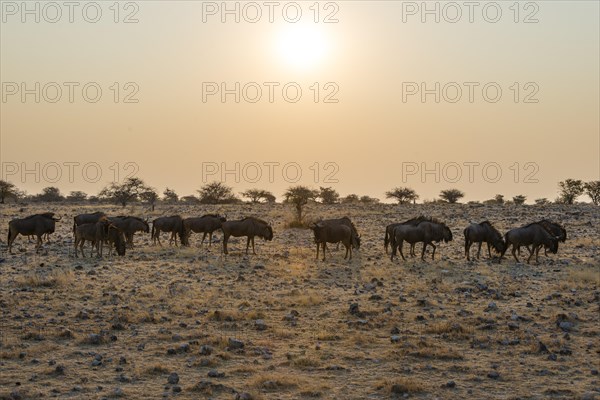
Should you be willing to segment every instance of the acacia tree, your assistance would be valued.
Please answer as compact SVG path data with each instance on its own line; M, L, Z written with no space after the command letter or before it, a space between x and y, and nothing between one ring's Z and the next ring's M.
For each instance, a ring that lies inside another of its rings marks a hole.
M573 204L577 197L584 193L584 185L581 180L567 179L564 181L559 182L560 193L560 197L561 201L565 204Z
M179 198L175 191L167 187L164 191L163 194L163 200L166 202L171 204L179 202Z
M594 181L586 182L584 185L585 194L587 194L595 205L599 205L600 203L600 180L596 180L598 181Z
M227 204L234 203L238 200L234 194L232 188L220 182L214 181L216 182L209 183L203 186L198 191L199 195L200 203L205 204Z
M522 195L516 195L518 196L514 196L512 199L514 203L514 204L518 205L522 205L524 204L526 200L526 196Z
M140 199L146 202L151 206L151 210L154 211L155 209L155 205L159 198L159 196L155 189L150 187L147 187L145 191L140 194Z
M43 189L42 188L42 193L38 194L36 197L37 200L49 202L57 202L61 201L65 199L60 192L60 190L56 187L47 187Z
M320 187L319 192L318 198L320 198L322 203L325 204L333 204L338 203L340 197L338 192L334 189L330 187Z
M263 200L268 203L273 203L276 199L274 195L270 192L266 190L256 189L250 189L240 193L241 197L248 198L253 203L259 203Z
M440 198L443 200L453 204L457 202L457 201L465 196L464 192L461 191L457 189L449 189L445 190L440 191Z
M355 194L350 194L342 198L341 202L345 204L354 203L356 203L360 201L359 196Z
M294 205L296 210L296 222L300 224L302 223L303 215L303 208L310 200L314 200L318 197L319 193L318 191L308 188L309 187L298 185L300 186L296 186L288 188L284 194L284 201Z
M15 185L12 183L7 181L1 180L0 181L0 204L4 204L6 199L11 197L15 198L19 196L19 192Z
M125 207L130 202L139 200L141 194L147 191L149 189L140 178L130 177L120 184L113 182L104 188L99 192L98 197L107 200L112 201Z
M87 196L86 192L80 191L71 191L67 197L66 198L68 201L73 202L82 202L86 200Z
M399 204L408 204L416 201L419 197L416 192L412 189L407 187L399 187L385 193L387 199L393 199L397 200Z

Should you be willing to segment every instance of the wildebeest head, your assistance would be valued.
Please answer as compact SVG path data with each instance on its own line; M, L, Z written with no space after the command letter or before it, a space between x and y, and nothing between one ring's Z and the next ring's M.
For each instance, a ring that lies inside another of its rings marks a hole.
M550 249L551 253L556 254L558 250L559 237L553 237L550 242L549 251Z
M218 215L218 217L221 222L225 222L227 221L226 214L222 216Z
M357 234L353 233L352 236L352 244L353 248L358 249L360 248L361 242L361 236Z
M119 256L124 256L126 252L126 241L122 230L116 227L115 225L109 224L108 229L108 236L110 240L114 243L116 251Z
M263 237L266 240L271 241L273 238L273 230L271 226L269 225L267 225L264 230Z
M444 225L443 230L443 238L444 242L448 242L453 240L452 232L451 232L450 228Z

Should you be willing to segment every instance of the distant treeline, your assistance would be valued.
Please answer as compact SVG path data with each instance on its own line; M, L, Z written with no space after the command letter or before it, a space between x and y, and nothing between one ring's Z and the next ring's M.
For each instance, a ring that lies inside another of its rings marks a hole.
M153 208L157 203L169 204L234 204L246 201L252 203L276 203L276 197L271 191L260 189L250 189L235 195L233 188L219 182L214 182L203 185L195 195L180 196L173 190L167 187L160 195L156 189L148 185L141 178L127 178L123 183L110 183L96 195L89 195L81 191L72 191L66 196L56 187L45 187L40 194L31 195L24 192L11 182L0 180L0 205L9 201L23 203L35 202L108 203L118 204L124 207L131 203L145 203ZM378 198L350 194L343 197L332 187L321 187L315 189L300 185L288 188L283 194L283 202L294 204L300 217L302 207L311 202L326 204L339 204L360 203L371 204L381 202ZM564 204L572 204L582 195L587 195L595 205L600 204L600 181L585 182L581 180L568 179L558 183L558 195L553 201L543 198L535 199L534 203L540 205L553 203ZM392 199L401 204L416 203L419 197L415 190L407 187L397 187L385 193L386 199ZM423 201L423 203L458 203L466 194L459 189L446 189L441 191L437 199ZM527 197L521 194L506 200L503 194L496 194L493 198L483 201L483 204L525 204Z

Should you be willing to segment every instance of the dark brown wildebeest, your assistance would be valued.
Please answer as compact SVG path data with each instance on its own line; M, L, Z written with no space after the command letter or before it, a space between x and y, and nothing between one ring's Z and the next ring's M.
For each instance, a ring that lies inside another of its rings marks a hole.
M86 240L91 242L90 258L93 254L94 248L96 248L96 253L98 257L102 257L104 242L107 241L109 246L109 256L112 255L113 245L120 256L125 255L126 242L123 232L109 221L105 216L95 223L91 223L81 224L76 227L74 244L75 250L75 257L78 257L78 246L81 251L83 257L85 257L83 249Z
M132 248L134 247L133 239L136 232L142 232L149 233L150 231L149 224L144 220L138 217L132 216L118 216L116 217L110 217L109 219L113 225L120 229L123 233L126 239L127 247Z
M567 238L567 233L565 228L559 224L550 221L546 219L537 222L536 223L542 226L552 235L557 238L559 242L565 242ZM544 253L547 257L547 254L548 247L544 246ZM520 255L520 245L517 251L518 255ZM529 245L525 247L531 252Z
M73 233L75 234L76 227L79 225L87 223L94 223L98 222L101 218L106 217L106 214L103 212L98 212L100 211L92 213L84 214L80 214L74 217Z
M508 249L512 244L512 254L516 261L520 262L516 254L517 249L521 246L531 246L530 253L527 263L529 263L534 253L536 254L536 264L538 260L539 249L543 246L549 249L553 254L557 254L559 239L548 231L543 225L536 223L532 223L525 226L508 231L505 235L506 246L501 254L500 261Z
M424 216L418 216L418 217L410 219L404 222L400 223L393 223L386 226L385 234L384 239L384 246L386 254L388 254L388 246L392 240L393 231L397 226L402 225L408 225L415 226L422 221L426 220L428 218ZM415 243L411 244L410 255L415 257L414 248L414 244Z
M466 257L470 262L470 256L469 252L471 245L478 242L478 248L477 257L479 260L482 244L484 242L486 242L488 251L489 258L492 259L491 250L491 245L499 253L503 252L505 244L503 238L500 232L492 226L490 222L486 220L478 224L471 224L463 231L465 239L465 253Z
M353 248L358 249L360 248L360 236L355 226L352 222L349 217L341 217L341 218L321 220L316 223L321 226L328 225L344 225L349 227L352 231L354 236L356 236L356 240L352 241ZM339 241L337 244L336 250L339 249Z
M207 214L200 217L195 217L185 218L183 221L186 243L189 239L191 232L198 233L203 233L203 236L200 245L202 245L208 233L209 239L208 245L211 246L213 232L221 228L223 222L226 222L226 216L221 216L217 214Z
M42 245L42 236L46 234L52 234L55 230L55 223L62 218L54 218L55 213L47 212L48 213L36 214L20 219L14 219L9 222L8 235L8 245L9 253L12 253L12 245L14 241L19 234L26 236L33 235L37 236L36 251L39 251Z
M173 241L177 247L177 236L179 236L180 241L182 245L186 245L186 241L183 223L183 219L178 215L173 215L175 216L161 217L154 220L152 224L152 231L151 236L155 245L157 241L162 247L160 240L160 232L170 232L171 236L169 240L170 245Z
M423 242L423 246L421 258L424 262L424 257L427 245L433 246L432 259L434 259L436 248L434 242L438 242L442 241L447 242L452 241L452 232L445 224L432 218L428 218L415 226L407 225L400 225L395 228L392 238L392 251L391 258L392 262L399 246L401 257L405 260L402 250L403 242L406 241L411 244Z
M359 237L356 231L346 224L336 223L323 223L326 221L322 221L311 225L314 234L314 238L317 248L316 258L318 259L319 255L319 247L322 246L323 252L323 262L326 258L327 243L337 243L341 242L346 248L344 259L349 258L350 261L352 258L352 247L358 248L360 246Z
M230 236L237 237L247 236L246 254L248 254L249 245L252 243L253 254L255 254L254 237L257 236L266 240L271 241L273 238L273 229L266 221L253 217L246 217L240 220L228 221L222 223L222 228L224 237L223 240L223 250L224 254L228 254L227 245Z

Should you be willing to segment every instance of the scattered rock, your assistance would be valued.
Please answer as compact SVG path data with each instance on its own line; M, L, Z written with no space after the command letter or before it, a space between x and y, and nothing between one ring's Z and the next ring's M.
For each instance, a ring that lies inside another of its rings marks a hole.
M177 373L174 372L170 374L168 378L168 383L173 385L179 383L179 377Z
M229 349L235 350L244 348L245 345L243 341L237 339L229 338L228 341L228 345Z

